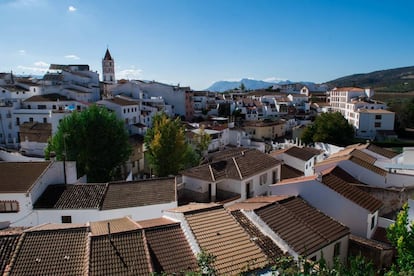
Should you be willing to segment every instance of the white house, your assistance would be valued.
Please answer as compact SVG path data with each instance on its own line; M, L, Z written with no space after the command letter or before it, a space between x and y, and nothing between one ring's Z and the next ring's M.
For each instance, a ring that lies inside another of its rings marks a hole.
M304 173L305 176L314 175L314 167L317 161L322 160L323 152L314 148L293 146L288 148L271 153L272 156L279 160L283 161L287 165L291 167Z
M303 257L309 260L315 261L323 258L327 261L328 265L333 265L336 258L343 262L347 260L349 234L350 232L349 228L336 221L309 204L300 197L292 196L266 196L251 198L245 201L228 206L227 208L239 222L246 228L250 228L248 232L261 233L276 244L275 249L280 248L284 253L292 256L296 259ZM260 239L260 235L255 234L253 239Z
M254 149L235 148L215 153L211 156L208 163L182 171L182 179L185 197L200 202L212 202L231 199L236 200L241 200L260 195L267 195L268 191L268 184L275 183L280 180L281 162L264 153Z
M352 185L349 181L358 182L347 173L339 167L335 167L311 176L287 179L270 186L270 191L272 195L296 195L301 197L314 207L319 210L350 228L351 233L366 238L371 238L376 229L378 221L378 212L382 205L382 202Z
M61 185L63 184L49 185L48 187L34 204L33 211L36 214L37 224L50 223L85 223L90 221L114 219L119 217L128 216L134 220L140 220L157 218L161 216L163 211L169 209L177 207L176 185L174 176L169 178L162 178L133 181L87 184Z
M33 205L49 185L59 183L76 183L76 168L74 162L0 162L0 222L7 223L13 226L33 226L39 223L36 213L33 209Z

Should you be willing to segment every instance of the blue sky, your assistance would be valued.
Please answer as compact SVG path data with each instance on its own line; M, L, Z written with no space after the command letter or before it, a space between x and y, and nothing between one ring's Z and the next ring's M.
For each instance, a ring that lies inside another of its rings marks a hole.
M46 0L0 0L0 22L2 35L0 45L0 71L30 74L42 74L50 63L71 64L89 64L92 70L101 72L101 62L107 46L116 62L116 78L152 80L173 84L188 85L195 89L205 89L217 80L239 80L243 78L266 80L282 80L323 82L354 73L363 73L384 69L414 65L414 1L385 0L224 0Z

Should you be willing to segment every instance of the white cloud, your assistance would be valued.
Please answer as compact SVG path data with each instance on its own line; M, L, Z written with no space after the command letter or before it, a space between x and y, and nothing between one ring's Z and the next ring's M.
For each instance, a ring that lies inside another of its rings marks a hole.
M75 60L79 60L80 58L76 55L71 54L69 55L64 56L65 58Z
M26 55L26 51L22 49L18 51L19 55L23 55L21 56Z
M137 79L141 78L142 74L143 71L140 69L126 69L116 72L116 78L119 79L126 79L130 80L133 79Z
M45 62L41 61L40 61L33 63L33 66L25 66L21 65L17 66L18 69L22 71L22 73L29 74L45 74L49 67L49 64Z
M77 9L73 6L69 6L68 9L69 12L75 12Z

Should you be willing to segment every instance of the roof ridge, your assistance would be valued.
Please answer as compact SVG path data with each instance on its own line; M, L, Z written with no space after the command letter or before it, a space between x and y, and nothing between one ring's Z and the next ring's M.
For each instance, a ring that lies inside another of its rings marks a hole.
M241 171L235 158L236 157L232 157L232 159L235 165L237 171L239 175L240 179L244 179L243 178ZM244 156L244 153L243 154Z

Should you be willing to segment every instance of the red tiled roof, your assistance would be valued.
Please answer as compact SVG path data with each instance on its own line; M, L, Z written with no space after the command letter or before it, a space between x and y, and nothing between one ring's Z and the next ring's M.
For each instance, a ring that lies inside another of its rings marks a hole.
M180 273L198 270L197 260L188 243L179 223L178 222L174 224L164 225L143 229L147 240L149 249L154 266L154 270L160 273L164 272L171 276L176 273Z
M5 193L24 193L30 191L31 187L42 173L47 169L51 162L0 162L0 192Z
M0 273L2 276L4 272L6 267L9 263L16 247L18 241L20 237L20 234L12 234L10 235L0 235Z
M322 183L343 196L348 199L357 204L363 208L373 213L379 209L383 204L381 201L375 198L369 194L355 187L340 177L344 175L348 175L344 170L337 166L335 168L330 170L322 176Z
M322 152L319 150L307 147L300 148L295 146L294 146L292 147L291 147L285 151L285 154L292 156L304 161L307 161L316 156L320 154Z
M383 156L387 158L391 159L397 156L399 154L397 153L387 149L382 148L373 144L368 144L370 145L366 148L369 150L373 152Z
M94 222L90 222L90 227L91 235L95 236L112 234L114 233L118 233L136 230L140 228L139 225L127 217L122 218L114 219L98 221Z
M232 150L229 155L225 155L227 159L219 159L207 164L196 167L183 171L182 174L188 176L209 181L216 181L222 179L232 179L241 180L259 173L279 165L282 162L266 154L256 150L248 150L240 151L236 153Z
M150 275L154 272L150 260L149 252L141 229L132 231L116 233L109 235L92 236L90 242L89 271L89 275Z
M87 252L86 247L88 236L88 232L86 227L72 228L56 230L26 231L22 236L16 249L15 258L11 263L11 275L85 275L86 263L85 261Z
M255 211L255 212L269 227L295 250L299 255L308 255L349 234L349 229L341 224L332 219L306 203L305 201L298 197L289 197L289 198L270 204Z
M101 207L102 210L116 209L141 206L170 203L176 201L176 197L175 178L158 178L156 179L152 179L137 181L113 183L109 183Z
M217 256L213 265L220 275L234 275L240 273L248 267L251 271L257 269L267 266L267 257L255 243L251 241L249 236L230 214L225 211L221 205L205 209L184 213L186 219L193 233L201 248L212 255Z
M285 164L282 164L281 169L281 180L282 180L299 177L304 176L304 173L296 169Z

